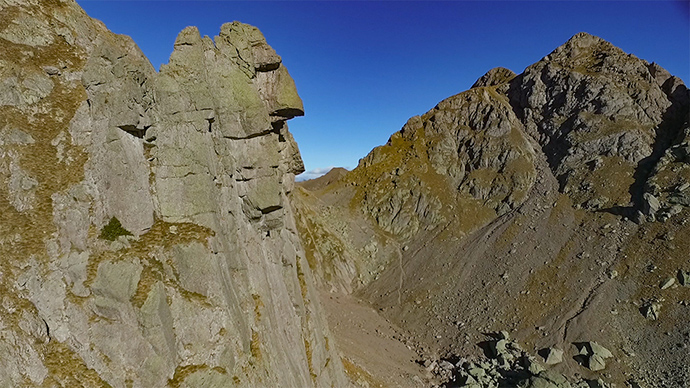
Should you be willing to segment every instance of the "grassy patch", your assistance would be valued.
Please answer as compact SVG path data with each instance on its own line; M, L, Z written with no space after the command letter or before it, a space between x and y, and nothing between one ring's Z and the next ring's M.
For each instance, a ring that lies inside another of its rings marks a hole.
M309 302L307 295L308 295L308 290L304 272L302 270L299 257L296 258L296 263L298 279L300 287L301 294L305 305Z
M102 228L99 238L110 241L115 241L118 237L123 236L132 236L131 232L122 227L121 223L116 217L112 217L107 225Z
M314 369L313 364L313 359L312 361L313 353L311 345L311 344L305 337L304 342L305 348L310 376L314 384L316 384L316 380L317 376Z
M260 295L256 294L252 294L252 298L253 298L255 304L254 309L255 317L255 321L258 322L261 320L261 311L260 311L264 306L264 304L261 299Z
M252 329L252 332L250 344L250 352L253 358L256 363L260 363L262 360L262 353L260 347L261 343L260 342L260 337L258 332Z
M186 378L190 375L198 371L208 369L208 365L187 365L185 366L177 366L177 367L172 378L168 380L168 387L175 388L179 388Z
M346 373L349 378L354 384L359 386L378 387L385 387L384 383L374 377L368 372L353 362L346 358L341 358Z
M54 341L50 341L44 348L42 352L44 356L44 364L49 370L48 378L44 382L44 386L51 386L51 382L58 386L81 387L111 387L108 383L101 379L97 372L87 367L83 360L71 349L65 344Z

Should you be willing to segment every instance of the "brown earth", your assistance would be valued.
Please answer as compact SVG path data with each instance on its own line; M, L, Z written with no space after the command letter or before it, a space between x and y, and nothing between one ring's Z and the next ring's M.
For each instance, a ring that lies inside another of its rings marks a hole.
M655 64L643 61L592 35L580 34L514 78L507 70L488 72L472 89L441 102L432 111L412 119L384 145L376 148L352 171L307 190L295 190L291 197L309 262L323 290L351 292L394 326L423 360L485 359L491 334L504 330L531 356L545 348L555 347L564 351L563 361L547 370L564 375L575 384L610 384L651 387L690 386L690 325L690 288L679 286L679 270L690 271L690 207L687 178L690 168L689 94L682 82ZM575 344L594 341L612 351L603 370L591 371ZM359 347L343 347L345 358L370 351L367 341ZM675 285L662 289L661 284L675 277ZM651 306L661 306L656 317L648 313ZM352 343L356 327L342 341ZM387 382L371 368L372 378Z

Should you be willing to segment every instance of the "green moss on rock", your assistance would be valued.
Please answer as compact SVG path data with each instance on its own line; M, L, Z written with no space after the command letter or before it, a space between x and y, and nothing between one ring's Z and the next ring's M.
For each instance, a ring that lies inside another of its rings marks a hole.
M124 228L116 217L112 217L107 225L102 228L99 238L110 241L115 241L118 237L123 236L130 236L133 234Z

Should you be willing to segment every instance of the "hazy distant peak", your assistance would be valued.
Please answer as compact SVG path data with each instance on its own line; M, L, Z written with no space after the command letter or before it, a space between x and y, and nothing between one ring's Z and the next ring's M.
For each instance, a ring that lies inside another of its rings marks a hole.
M329 170L326 174L319 177L307 180L297 183L300 186L310 191L319 190L339 180L346 174L349 172L347 169L340 167L335 167Z

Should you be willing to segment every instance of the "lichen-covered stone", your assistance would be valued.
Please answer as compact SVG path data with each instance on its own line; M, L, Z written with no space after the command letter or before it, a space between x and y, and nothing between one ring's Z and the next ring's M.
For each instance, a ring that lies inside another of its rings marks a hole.
M304 112L293 81L279 58L256 28L237 22L224 24L215 42L191 26L179 33L169 62L157 72L129 37L110 33L102 23L90 19L73 0L0 0L0 186L3 240L0 244L0 386L160 387L165 386L344 386L348 383L327 326L286 196L303 164L285 121ZM101 234L111 220L119 220L121 232Z

